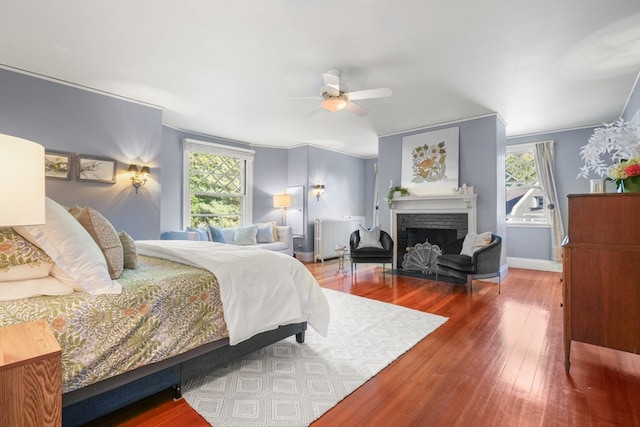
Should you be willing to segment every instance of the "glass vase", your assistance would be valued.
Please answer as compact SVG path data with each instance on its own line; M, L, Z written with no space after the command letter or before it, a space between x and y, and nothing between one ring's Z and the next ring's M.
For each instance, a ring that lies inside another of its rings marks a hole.
M640 176L633 176L635 177L630 177L623 180L622 179L622 184L623 192L640 192Z

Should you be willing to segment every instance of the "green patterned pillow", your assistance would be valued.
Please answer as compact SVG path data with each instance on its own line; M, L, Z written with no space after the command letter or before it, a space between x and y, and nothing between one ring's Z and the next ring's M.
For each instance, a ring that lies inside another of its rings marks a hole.
M124 257L122 244L117 232L111 223L100 213L96 210L90 207L81 207L77 206L68 210L87 231L96 243L102 252L107 263L108 269L111 279L115 279L119 278L123 271L124 265Z
M138 258L137 249L134 239L122 230L118 235L122 244L123 248L124 263L123 264L124 268L129 269L137 269L138 265Z
M33 279L45 277L50 273L53 263L50 257L38 247L25 239L12 228L0 228L0 282Z

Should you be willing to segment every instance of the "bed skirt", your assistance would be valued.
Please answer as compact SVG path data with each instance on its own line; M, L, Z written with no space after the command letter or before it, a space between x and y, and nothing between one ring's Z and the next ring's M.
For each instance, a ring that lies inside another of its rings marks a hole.
M79 426L115 411L135 402L169 388L174 388L177 398L181 395L181 384L191 377L205 373L218 366L294 335L299 343L304 342L304 337L307 326L305 322L278 327L274 330L261 333L234 346L230 346L228 338L209 343L168 359L132 370L128 372L64 394L63 399L63 427Z

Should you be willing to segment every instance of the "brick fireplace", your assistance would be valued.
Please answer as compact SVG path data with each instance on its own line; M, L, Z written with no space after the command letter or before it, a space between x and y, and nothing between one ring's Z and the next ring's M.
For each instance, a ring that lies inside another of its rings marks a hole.
M414 245L425 241L415 242L416 239L428 238L431 244L444 244L449 239L462 238L469 232L476 233L477 215L477 194L469 195L451 195L411 196L395 198L392 205L391 214L391 236L395 243L394 268L401 268L402 261L408 245Z

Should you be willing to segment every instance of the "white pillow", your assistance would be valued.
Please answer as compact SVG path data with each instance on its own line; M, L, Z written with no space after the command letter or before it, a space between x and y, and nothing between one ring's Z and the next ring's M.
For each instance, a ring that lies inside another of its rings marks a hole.
M0 301L27 298L43 295L62 295L74 293L74 289L64 284L59 280L49 275L41 278L14 281L0 282Z
M102 252L91 236L77 220L64 208L49 198L46 198L46 223L42 225L15 227L16 231L28 240L46 252L55 264L50 274L79 291L85 291L91 294L106 294L121 293L121 285L110 277L106 261Z
M380 241L380 226L376 226L370 230L366 228L359 224L359 230L360 240L358 245L356 249L365 248L370 247L384 249Z
M460 255L466 255L472 257L475 252L480 249L487 246L491 243L492 233L490 232L486 232L481 234L468 233L465 237Z
M269 223L258 224L256 239L257 243L274 243L274 235L273 231L274 227L273 223L269 222Z
M257 244L256 238L258 229L258 225L250 225L252 226L241 227L237 227L235 230L234 239L233 243L237 245L253 245Z

